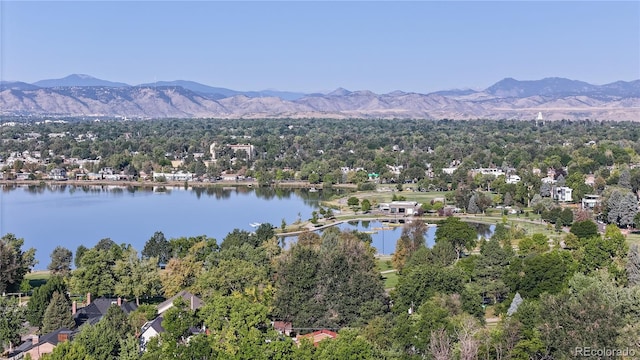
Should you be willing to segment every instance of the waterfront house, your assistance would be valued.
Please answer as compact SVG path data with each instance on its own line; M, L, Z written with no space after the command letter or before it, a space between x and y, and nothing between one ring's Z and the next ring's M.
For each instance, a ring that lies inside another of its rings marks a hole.
M65 169L61 168L55 168L51 170L49 174L49 178L56 181L62 181L67 180L67 173Z
M382 213L390 215L395 215L406 216L417 215L420 207L418 203L414 201L393 201L390 203L380 203L379 209Z

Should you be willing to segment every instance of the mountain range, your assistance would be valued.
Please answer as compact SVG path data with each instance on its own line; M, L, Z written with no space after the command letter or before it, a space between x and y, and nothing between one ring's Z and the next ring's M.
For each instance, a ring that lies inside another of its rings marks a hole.
M43 80L31 83L0 81L0 115L159 118L377 118L479 119L535 119L540 112L546 120L568 119L621 120L640 121L640 80L615 82L603 85L595 85L580 81L556 77L527 81L506 78L483 90L445 90L425 94L397 91L386 94L377 94L367 90L353 91L341 88L328 93L303 93L271 90L257 91L240 91L206 85L187 80L165 81L135 85L103 80L87 75L74 74L61 79Z

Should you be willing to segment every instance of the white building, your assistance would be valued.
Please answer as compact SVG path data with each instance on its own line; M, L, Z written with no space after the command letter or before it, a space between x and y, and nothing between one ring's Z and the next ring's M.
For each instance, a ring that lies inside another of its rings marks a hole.
M505 180L507 184L515 184L520 182L521 181L521 177L517 175L510 175L506 177L506 180Z
M558 201L561 202L569 202L573 200L572 197L572 189L568 187L564 186L560 187L553 187L552 192L553 199Z
M601 201L601 200L599 195L589 194L585 194L581 202L582 209L592 209L598 205Z
M163 179L167 181L189 181L193 180L194 177L192 173L188 172L178 171L179 172L171 173L161 173L153 172L153 179L154 181L158 181Z

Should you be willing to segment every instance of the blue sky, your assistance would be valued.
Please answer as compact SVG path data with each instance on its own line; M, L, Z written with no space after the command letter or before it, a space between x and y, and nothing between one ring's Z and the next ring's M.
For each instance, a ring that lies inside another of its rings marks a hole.
M81 73L104 79L132 84L181 79L240 90L272 89L309 92L331 90L341 86L351 90L369 89L380 94L397 90L423 92L456 88L485 88L506 77L527 80L558 76L599 84L640 79L640 2L543 1L451 2L421 1L399 2L363 1L222 2L214 1L179 2L169 1L110 1L34 2L0 0L0 79L31 82Z

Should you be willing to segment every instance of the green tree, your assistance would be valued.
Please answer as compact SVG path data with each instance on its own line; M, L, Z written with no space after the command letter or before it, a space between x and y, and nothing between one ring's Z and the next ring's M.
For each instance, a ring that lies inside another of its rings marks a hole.
M636 195L627 190L628 191L623 191L616 189L614 189L606 201L607 211L607 222L623 227L633 225L633 220L638 211L638 201Z
M274 315L279 319L293 322L295 326L304 327L318 326L327 327L334 327L350 325L376 315L383 308L383 292L381 279L376 267L372 247L352 233L333 230L323 232L322 243L318 245L309 245L297 244L282 254L277 266L276 291L274 301Z
M536 233L530 237L526 237L519 242L518 249L519 254L524 256L532 254L540 254L545 252L549 250L549 241L548 237L540 233Z
M69 274L71 269L72 255L71 251L61 246L57 246L51 254L51 262L48 266L48 269L52 274L65 276Z
M463 250L471 250L476 246L477 232L466 223L455 217L449 217L444 221L440 222L436 230L435 239L436 243L441 242L448 242L452 244L456 252L458 261L460 258Z
M351 197L349 197L347 201L347 205L352 207L356 207L358 206L360 202L358 198L353 196Z
M215 266L213 266L198 277L194 286L197 291L202 294L208 296L212 296L213 294L230 295L235 292L243 293L249 289L263 289L269 284L268 277L268 268L262 265L258 265L251 261L237 258L219 260Z
M16 238L13 234L9 233L0 238L0 294L9 291L14 291L18 289L25 275L35 264L35 249L32 248L26 251L21 250L24 243L23 239Z
M41 333L45 334L60 328L71 329L76 325L70 310L71 306L69 299L64 295L56 291L53 294L51 301L45 311L43 319L43 324L41 329Z
M610 303L598 289L589 289L575 294L561 294L554 296L547 296L542 298L542 310L544 314L543 321L540 325L540 330L543 338L547 340L547 346L551 349L551 353L554 358L575 358L577 348L607 349L614 348L622 320L621 315L614 305Z
M361 209L363 212L367 212L371 210L371 204L369 200L367 199L363 199L361 203Z
M94 248L86 251L82 257L80 263L81 266L72 273L70 284L71 289L76 293L84 293L89 292L97 296L102 296L114 294L117 281L114 269L115 264L120 252L114 249L108 250Z
M626 268L627 276L628 281L630 286L635 286L640 285L640 251L638 245L633 245L630 249L628 255Z
M406 224L403 227L402 233L396 244L396 249L392 257L392 261L395 269L402 270L406 262L414 253L422 248L426 248L425 235L427 228L427 224L420 220L417 220Z
M255 234L256 238L257 236L256 243L259 245L275 236L274 226L272 224L268 223L263 223L256 229Z
M81 266L81 262L80 262L83 256L86 252L88 249L83 245L79 245L76 250L76 255L74 260L74 264L76 268L79 268Z
M382 353L377 349L354 329L343 329L338 334L337 338L320 342L316 354L317 358L322 359L342 360L343 359L355 360L382 359Z
M437 267L430 264L412 267L408 272L401 275L393 296L394 305L393 309L395 313L400 313L407 312L412 306L416 307L433 297L436 293L447 294L462 294L464 290L464 285L466 281L466 275L460 268L456 267L450 268Z
M591 220L585 220L583 221L579 221L574 223L571 227L570 232L575 235L580 239L584 239L593 237L598 235L598 228L596 223Z
M509 266L505 274L505 282L510 288L511 292L520 292L524 298L534 298L545 292L553 294L557 293L564 289L568 280L576 269L576 265L568 252L555 250L550 252L529 256L523 259L514 259Z
M146 242L144 247L141 253L144 258L150 258L152 257L156 258L159 264L166 264L171 256L170 249L170 245L168 240L167 240L162 232L159 231L154 233L152 237Z
M508 264L511 259L511 253L503 249L497 239L492 238L491 240L483 242L481 246L479 259L475 268L475 276L478 280L478 284L482 290L484 298L491 298L494 303L504 300L508 292L508 288L503 280L503 275L504 269Z
M320 181L320 175L316 173L312 173L308 175L308 180L310 184L318 184Z
M122 259L116 260L114 267L114 273L117 279L114 289L116 295L128 297L135 297L137 305L140 305L139 300L141 296L154 296L159 295L161 286L159 272L157 265L159 261L154 257L142 259L138 258L137 252L132 248L125 251Z
M30 325L41 328L43 320L44 314L53 297L54 292L61 294L67 294L67 287L64 279L60 276L53 276L43 285L34 290L27 304L26 313L26 318Z
M24 307L19 305L17 299L3 296L0 299L0 345L5 349L9 349L15 344L19 343L21 334L23 330L23 323L25 318L24 313Z
M133 334L133 329L129 323L126 314L117 306L112 306L107 310L107 314L96 325L87 325L83 326L81 331L77 334L72 343L84 349L91 359L100 360L110 360L119 358L123 341Z

